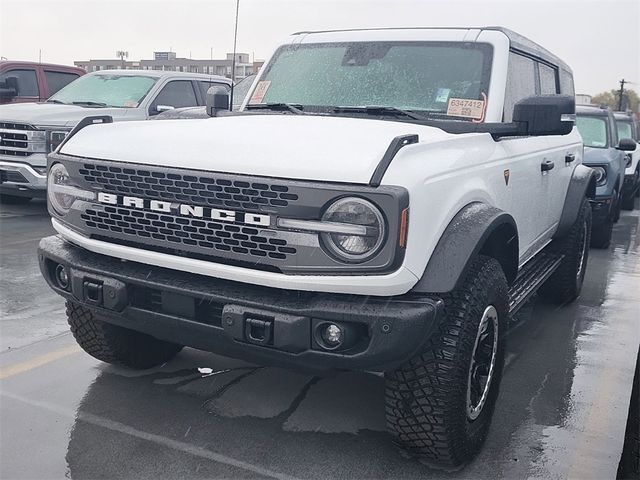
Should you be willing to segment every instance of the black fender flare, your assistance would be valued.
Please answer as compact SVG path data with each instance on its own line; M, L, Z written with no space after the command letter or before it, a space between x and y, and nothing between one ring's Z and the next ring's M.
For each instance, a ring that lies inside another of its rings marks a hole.
M411 291L418 293L444 293L454 290L463 277L472 260L479 254L486 254L495 258L500 262L508 282L512 283L517 275L519 254L518 236L516 223L511 215L495 207L479 202L473 202L462 208L453 218L447 226L433 252L422 276Z
M576 221L582 202L585 197L593 199L595 196L596 183L594 170L584 165L578 165L574 170L569 185L565 199L563 208L559 223L553 238L560 238L567 234L571 227Z

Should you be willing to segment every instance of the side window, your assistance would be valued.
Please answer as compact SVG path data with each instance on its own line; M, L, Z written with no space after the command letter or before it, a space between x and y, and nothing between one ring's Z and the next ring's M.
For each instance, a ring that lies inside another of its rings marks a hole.
M14 82L17 83L18 91L17 93L19 97L39 97L39 89L35 70L27 69L14 69L0 74L0 86L11 87ZM15 80L6 81L10 78L15 78Z
M575 96L574 83L572 74L565 70L560 70L560 92L565 95Z
M538 62L538 66L539 70L540 86L540 93L543 95L553 94L557 94L558 92L556 77L556 69L546 64Z
M536 76L535 61L529 58L519 54L512 52L509 55L509 63L505 96L503 118L505 122L511 122L514 105L519 101L526 97L536 95Z
M177 81L172 81L165 85L157 96L153 103L153 106L162 105L171 106L176 108L196 106L197 102L194 90L191 81L187 80L175 80Z
M52 95L56 93L65 86L71 82L79 78L79 75L74 73L61 72L45 70L45 75L46 81L48 85L49 91L49 95Z
M224 87L227 91L229 94L230 90L230 86L226 84L222 83L210 82L198 81L197 84L198 84L203 102L206 100L206 95L209 88L213 86L220 86Z

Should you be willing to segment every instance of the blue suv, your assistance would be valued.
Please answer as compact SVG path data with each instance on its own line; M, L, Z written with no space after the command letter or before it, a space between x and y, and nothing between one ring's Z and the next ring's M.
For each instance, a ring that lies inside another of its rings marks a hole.
M621 206L621 193L624 180L626 164L626 152L635 150L636 142L626 138L619 140L617 125L612 111L607 107L589 106L581 105L576 107L577 119L576 123L584 143L584 152L583 163L596 171L596 195L592 204L593 216L591 246L598 248L609 248L613 224L619 218Z

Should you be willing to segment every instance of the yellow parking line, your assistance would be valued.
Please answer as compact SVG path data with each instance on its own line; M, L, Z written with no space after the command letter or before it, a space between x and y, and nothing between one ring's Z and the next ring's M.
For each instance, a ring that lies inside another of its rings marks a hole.
M61 349L38 356L29 360L5 367L0 369L0 380L32 370L60 359L80 352L82 350L76 345L72 345Z

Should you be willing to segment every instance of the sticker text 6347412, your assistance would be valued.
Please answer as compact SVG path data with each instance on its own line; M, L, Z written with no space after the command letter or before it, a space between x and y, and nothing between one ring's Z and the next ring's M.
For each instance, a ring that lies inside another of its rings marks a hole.
M462 99L456 98L450 98L448 104L447 115L461 117L476 119L481 119L484 115L485 101L483 100Z

